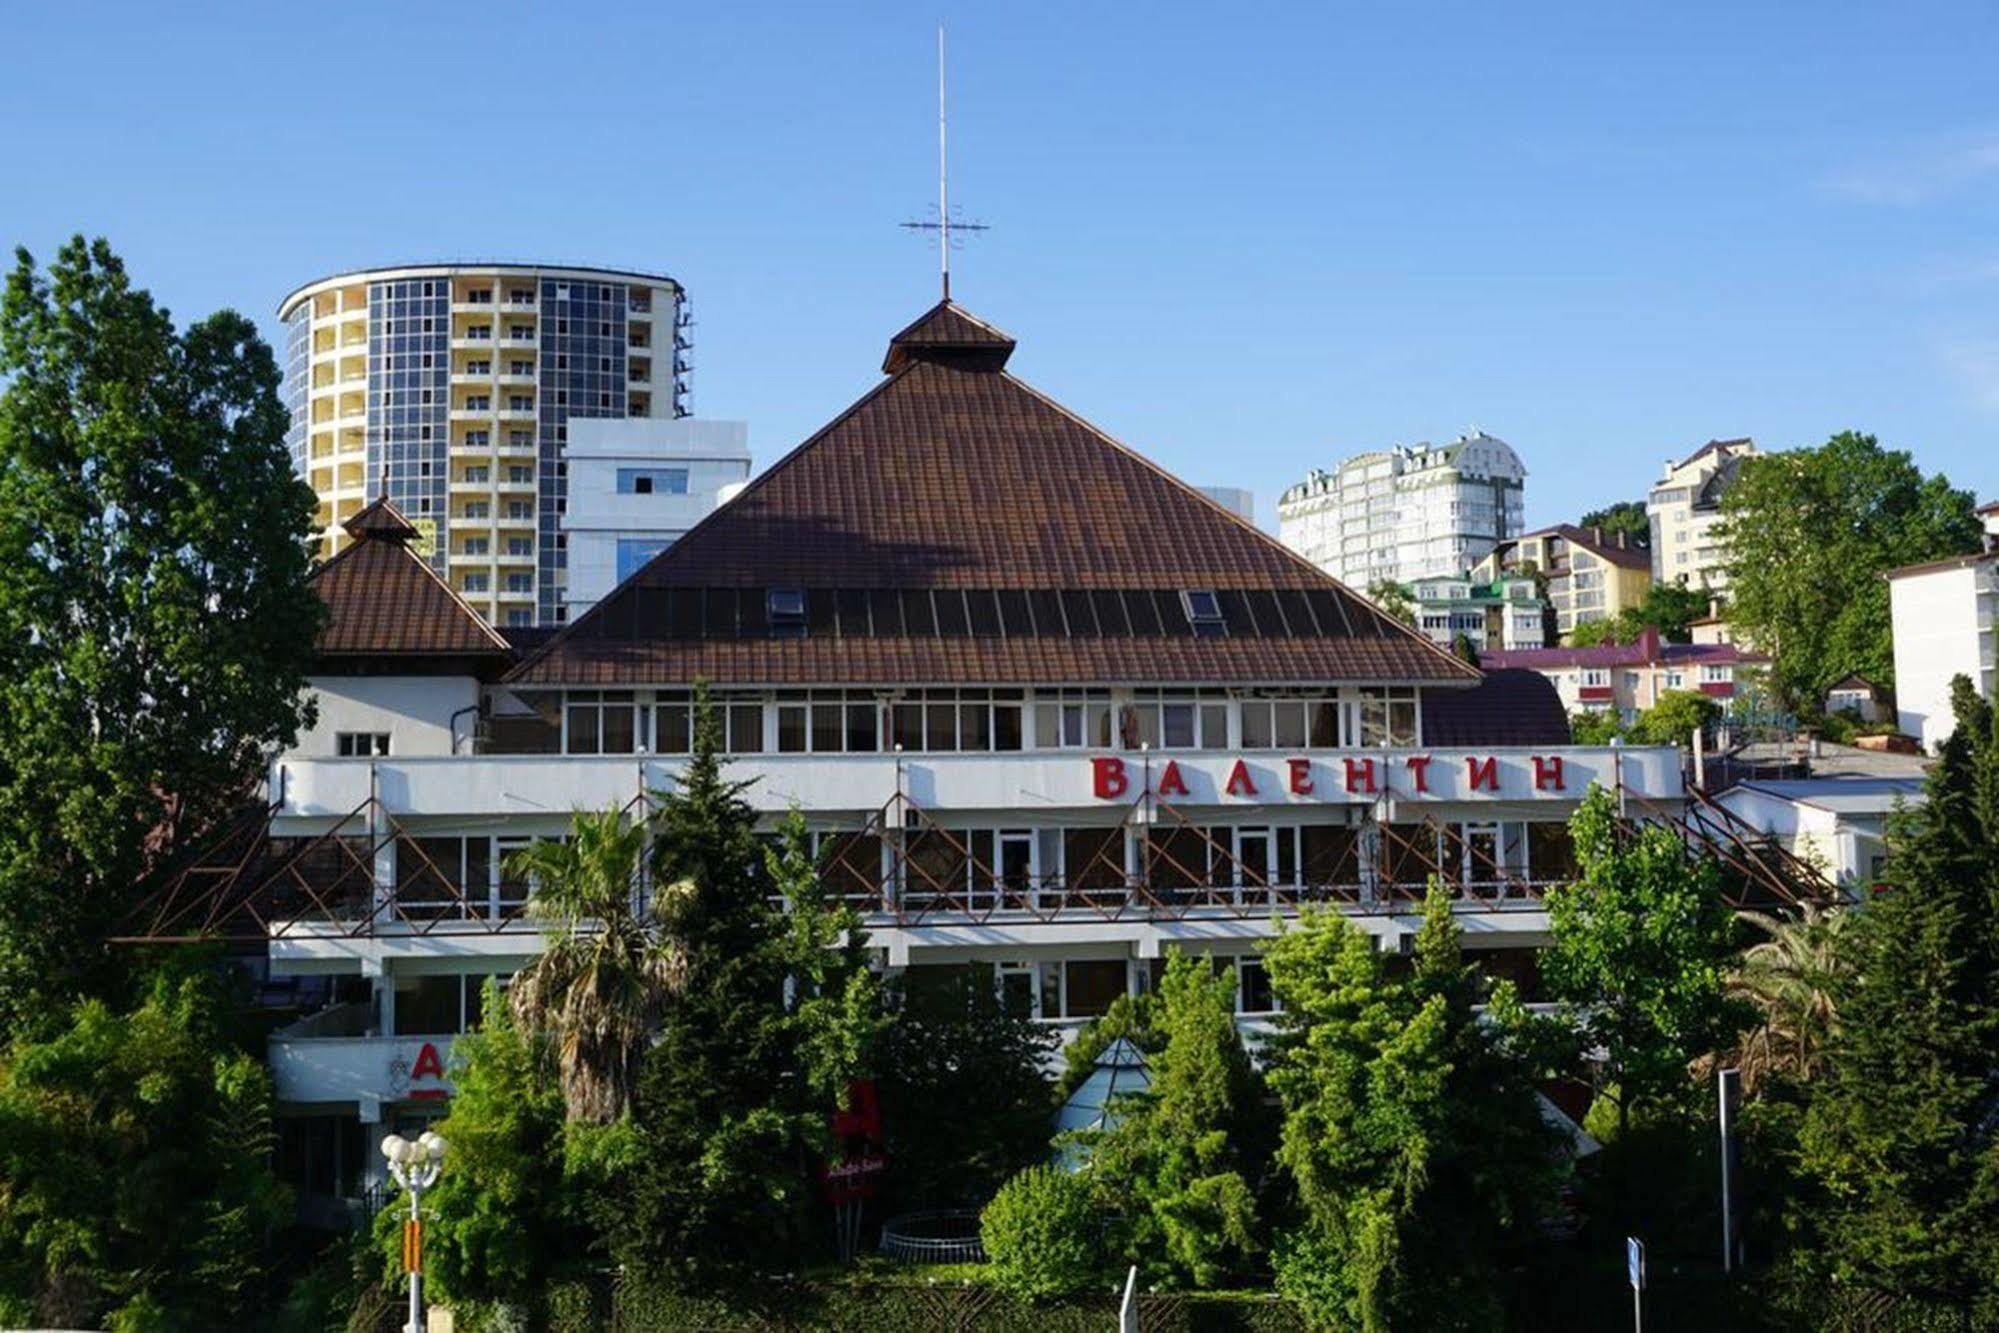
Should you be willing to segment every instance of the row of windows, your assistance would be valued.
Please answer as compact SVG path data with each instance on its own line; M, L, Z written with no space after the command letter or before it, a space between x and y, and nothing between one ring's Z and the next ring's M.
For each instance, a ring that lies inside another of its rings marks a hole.
M871 690L794 691L765 696L717 694L714 701L726 727L725 748L734 753L1016 752L1026 749L1300 750L1419 745L1419 706L1413 688L1356 688L1311 698L1143 697L1116 703L1106 691L928 690L884 700ZM687 692L579 691L515 691L487 722L486 751L491 753L682 754L692 749L693 706ZM486 575L467 574L467 590L486 591ZM523 575L510 577L509 591L527 591Z
M1149 891L1221 890L1238 903L1278 888L1408 889L1436 876L1460 890L1523 892L1528 884L1565 880L1575 873L1573 842L1561 821L1484 820L1456 822L1445 828L1419 822L1368 826L1339 823L1273 824L1155 824L1140 831L1094 825L1064 828L924 826L888 840L873 832L816 834L815 845L826 890L864 910L878 910L891 901L906 908L1059 907L1067 896L1144 885Z

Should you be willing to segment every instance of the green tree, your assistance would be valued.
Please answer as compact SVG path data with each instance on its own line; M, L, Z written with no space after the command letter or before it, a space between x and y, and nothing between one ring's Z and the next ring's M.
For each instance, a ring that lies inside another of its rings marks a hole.
M1578 523L1583 529L1601 528L1606 536L1613 540L1621 533L1627 536L1634 546L1650 546L1650 521L1644 500L1624 500L1584 514Z
M1547 895L1552 942L1541 958L1541 976L1551 994L1564 1003L1587 1048L1598 1051L1621 1129L1638 1106L1678 1106L1692 1089L1687 1068L1697 1058L1723 1047L1746 1019L1724 988L1733 925L1712 861L1692 858L1672 831L1652 824L1631 830L1619 824L1614 796L1594 785L1570 821L1581 875L1575 884L1557 887Z
M1686 690L1669 690L1662 693L1651 708L1644 711L1630 730L1631 742L1642 745L1673 745L1690 746L1692 734L1697 730L1705 730L1721 716L1721 708L1701 692Z
M1980 533L1970 493L1953 489L1942 475L1924 476L1907 452L1883 450L1872 435L1844 432L1817 448L1746 458L1723 500L1720 535L1728 550L1729 618L1743 636L1773 657L1773 685L1786 705L1799 709L1821 698L1827 686L1853 672L1878 681L1894 678L1888 592L1882 573L1899 566L1973 552L1979 549Z
M1627 607L1611 618L1581 622L1569 634L1570 646L1583 647L1636 642L1648 629L1657 630L1662 640L1677 643L1690 642L1692 622L1708 615L1711 599L1705 590L1687 588L1677 583L1655 583L1649 585L1645 595L1637 605Z
M895 1023L885 1038L880 1060L879 1094L890 1165L889 1186L900 1206L909 1209L982 1204L1015 1172L1047 1157L1052 1132L1050 1086L1044 1065L1056 1038L1049 1028L1003 1004L989 965L969 964L957 967L925 968L905 974Z
M1662 638L1669 642L1690 643L1692 622L1707 617L1711 607L1710 594L1704 589L1687 587L1679 583L1652 582L1638 606L1625 609L1618 618L1619 638L1627 642L1636 638L1647 626L1658 629Z
M121 1014L96 998L80 1003L63 1029L43 1041L19 1036L0 1064L0 1324L209 1330L246 1320L271 1268L273 1232L290 1216L289 1197L268 1166L275 1145L270 1079L260 1063L231 1038L235 1005L220 979L197 960L185 959L152 975L136 1008Z
M1452 637L1451 652L1462 661L1475 668L1480 665L1480 656L1477 648L1468 634L1461 630Z
M1554 1137L1540 1115L1528 1052L1545 1041L1506 982L1486 987L1462 959L1459 933L1446 892L1433 883L1412 967L1394 976L1370 937L1333 912L1311 912L1265 952L1273 989L1282 1003L1267 1076L1286 1113L1277 1157L1297 1188L1299 1222L1276 1243L1277 1284L1320 1326L1365 1328L1485 1329L1500 1326L1508 1267L1534 1248L1536 1223L1548 1214L1559 1178Z
M1384 579L1371 584L1366 591L1366 597L1380 610L1391 618L1414 626L1416 618L1415 604L1408 591L1404 586L1391 580Z
M1808 902L1795 917L1741 910L1737 917L1763 936L1741 954L1727 976L1727 992L1747 1004L1756 1016L1726 1063L1740 1069L1745 1093L1752 1095L1773 1078L1807 1085L1824 1073L1838 1014L1837 992L1846 982L1852 953L1844 938L1853 916L1842 907L1825 908Z
M1959 676L1952 692L1958 724L1926 781L1926 801L1893 821L1886 891L1841 936L1852 949L1852 974L1833 986L1840 1022L1831 1047L1831 1075L1819 1084L1806 1112L1801 1139L1803 1172L1818 1187L1799 1202L1804 1264L1844 1282L1937 1300L1968 1312L1975 1327L1999 1322L1999 1149L1993 1137L1994 1070L1999 1068L1999 765L1999 737L1993 709Z
M1573 647L1592 647L1619 643L1624 641L1620 622L1614 619L1602 619L1581 622L1575 625L1568 635L1568 644Z
M447 1117L437 1128L450 1145L449 1164L424 1200L426 1289L435 1299L457 1305L489 1301L530 1307L567 1259L576 1259L571 1193L564 1178L565 1101L549 1041L519 1028L495 983L486 982L481 1029L458 1038L452 1052L454 1094ZM403 1206L391 1206L378 1213L374 1232L385 1284L396 1285L401 1276Z
M549 1035L557 1046L562 1088L570 1119L607 1125L629 1109L640 1061L669 999L684 987L689 963L676 919L691 891L684 881L661 888L641 910L639 884L646 839L645 826L613 811L576 813L568 840L539 840L509 858L509 873L527 877L534 886L526 910L545 932L545 950L516 975L508 997L524 1031Z
M1111 1268L1105 1237L1105 1219L1089 1181L1058 1167L1029 1166L1005 1184L981 1213L981 1241L990 1261L990 1281L1003 1290L1032 1299L1056 1298L1107 1284Z
M1569 720L1574 743L1580 745L1606 745L1625 734L1625 730L1615 709L1606 709L1580 710L1570 714Z
M1158 1023L1162 1044L1152 1060L1149 1090L1133 1098L1113 1128L1089 1136L1087 1174L1123 1222L1122 1246L1127 1263L1137 1263L1149 1285L1213 1287L1241 1269L1260 1246L1252 1181L1259 1172L1250 1150L1262 1142L1260 1086L1235 1024L1233 970L1216 970L1206 958L1175 953L1169 959L1159 988Z
M690 1289L724 1284L777 1268L794 1268L822 1248L830 1230L817 1208L814 1175L832 1151L829 1118L856 1078L868 1076L885 1024L878 987L865 962L865 938L857 913L826 901L802 816L791 814L772 849L761 848L754 834L755 813L721 771L717 720L702 691L697 703L694 751L655 821L654 880L687 885L675 908L675 933L685 948L685 984L661 1013L656 1039L642 1066L634 1115L635 1165L598 1204L616 1256L635 1271Z
M322 607L307 585L315 498L290 468L275 362L247 319L226 310L179 333L102 241L65 244L45 275L19 250L0 310L0 656L0 1025L58 1021L63 1001L107 976L106 941L149 865L246 797L269 756L293 737L310 710L302 688Z

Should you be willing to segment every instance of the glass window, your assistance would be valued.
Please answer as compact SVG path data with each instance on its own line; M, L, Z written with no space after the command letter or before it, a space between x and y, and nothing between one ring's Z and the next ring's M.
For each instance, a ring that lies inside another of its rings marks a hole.
M397 977L395 989L395 1027L398 1034L443 1035L454 1034L462 1030L463 978L456 974L437 976Z
M1064 1017L1075 1018L1098 1017L1105 1013L1116 999L1127 992L1127 959L1109 959L1105 960L1069 960L1064 963Z
M1272 732L1277 748L1294 749L1303 748L1306 742L1306 721L1305 704L1301 701L1276 701L1272 706Z
M1022 725L1022 707L1016 703L996 703L993 707L992 748L997 751L1018 751L1023 748Z
M960 748L969 751L983 751L991 749L991 710L988 704L982 702L960 705Z
M1201 730L1200 743L1204 748L1215 749L1225 748L1229 745L1228 706L1222 703L1205 703L1199 706L1199 713Z
M617 489L619 494L688 494L690 473L684 468L619 468L617 474Z
M952 704L931 703L925 706L925 748L934 751L950 751L957 749L957 707Z
M729 705L727 713L727 732L726 749L732 753L761 753L764 747L763 738L762 705L757 703L738 703Z
M690 752L692 745L692 705L685 700L662 700L655 707L656 752L664 754L682 754Z
M1261 700L1247 700L1242 703L1240 711L1241 721L1241 744L1244 749L1272 749L1275 743L1270 702Z
M851 752L870 752L878 749L878 711L873 703L849 703L844 708L846 734L844 747Z
M802 704L779 704L777 712L778 751L786 753L804 752L807 748L807 707Z
M1246 1014L1260 1014L1274 1012L1277 1008L1267 971L1260 957L1243 957L1237 960L1238 985L1237 1006L1238 1012Z

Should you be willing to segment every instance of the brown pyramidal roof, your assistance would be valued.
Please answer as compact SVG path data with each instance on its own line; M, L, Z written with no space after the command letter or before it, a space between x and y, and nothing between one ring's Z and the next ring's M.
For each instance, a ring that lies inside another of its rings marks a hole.
M330 610L316 647L319 657L380 659L397 657L512 658L512 649L430 567L409 544L419 533L385 496L370 503L342 525L354 540L312 575L312 585Z
M946 300L896 335L886 357L887 378L526 660L512 679L537 683L634 684L708 679L723 684L1418 681L1466 685L1478 674L1263 533L1004 371L1014 340ZM1183 593L1214 591L1226 626L1195 626ZM770 590L796 590L803 613L783 613Z

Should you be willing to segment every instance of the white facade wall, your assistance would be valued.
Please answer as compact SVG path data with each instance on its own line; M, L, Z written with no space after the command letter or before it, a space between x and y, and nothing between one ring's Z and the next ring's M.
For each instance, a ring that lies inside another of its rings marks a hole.
M1987 699L1993 697L1995 678L1995 623L1999 623L1999 555L1955 566L1890 576L1890 592L1898 727L1905 733L1919 738L1926 750L1932 750L1955 729L1950 706L1950 683L1957 674L1968 676Z
M1683 462L1667 461L1662 475L1648 494L1647 509L1651 532L1652 575L1655 582L1674 583L1721 592L1726 590L1726 550L1716 530L1722 518L1717 505L1700 503L1700 490L1732 459L1757 455L1760 451L1750 439L1722 442L1718 448L1703 451Z
M745 422L692 419L582 418L570 420L565 454L569 500L560 526L566 535L568 560L567 616L572 621L618 584L620 542L670 544L717 507L748 479L751 463ZM620 493L620 473L645 469L686 470L686 492Z
M479 682L470 676L310 676L309 689L318 702L315 725L303 732L286 758L336 758L339 733L389 733L391 757L449 756L454 752L453 731L462 745L472 735L480 696Z
M1331 472L1316 472L1284 493L1278 504L1280 540L1357 591L1384 580L1404 584L1463 571L1488 554L1499 541L1518 535L1524 527L1524 467L1511 445L1479 432L1443 446L1426 444L1356 455Z
M1883 794L1872 808L1843 808L1836 810L1760 788L1752 783L1733 787L1718 797L1718 803L1754 828L1774 838L1787 852L1816 865L1839 887L1857 895L1877 880L1887 859L1886 825L1899 800L1892 794ZM1836 790L1841 780L1833 779L1825 784ZM1904 794L1899 799L1904 804L1915 804Z

